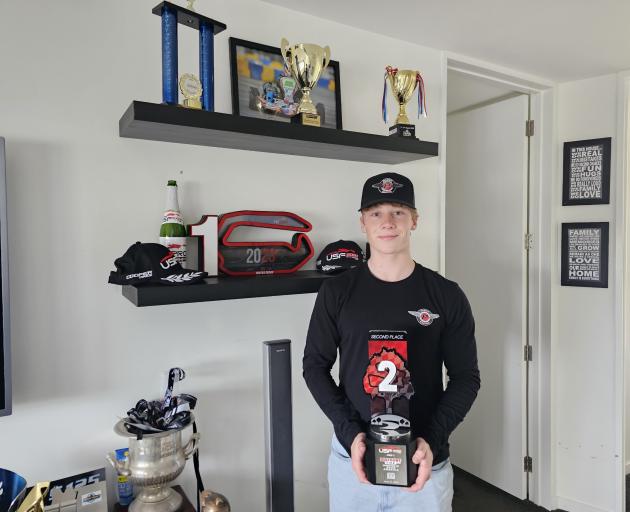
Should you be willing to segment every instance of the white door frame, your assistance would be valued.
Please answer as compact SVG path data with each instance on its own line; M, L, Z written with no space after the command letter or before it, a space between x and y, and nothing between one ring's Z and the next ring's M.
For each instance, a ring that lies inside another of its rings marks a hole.
M615 453L623 454L618 459L617 478L615 484L615 509L621 511L626 510L625 481L626 463L628 455L626 443L626 429L630 427L626 420L626 382L630 382L630 366L625 364L626 351L630 343L630 315L624 315L624 305L630 303L630 266L628 262L630 255L630 206L628 202L630 195L630 167L628 161L630 157L630 145L628 141L630 134L629 118L630 108L630 71L618 73L617 100L618 109L616 147L616 169L614 185L615 211L615 278L609 281L615 286L615 343L616 347L614 392L615 406Z
M531 117L535 122L535 136L531 138L530 177L530 231L534 237L534 244L530 254L530 272L529 276L530 304L529 330L534 359L530 365L530 453L533 459L533 471L530 481L530 501L551 510L555 507L555 479L553 449L553 430L551 408L551 228L549 221L551 217L551 182L554 157L553 135L554 117L554 82L449 52L442 52L442 94L444 103L442 125L442 144L439 163L441 207L440 238L440 271L445 272L445 222L446 176L447 78L449 69L495 82L508 85L517 91L531 95Z

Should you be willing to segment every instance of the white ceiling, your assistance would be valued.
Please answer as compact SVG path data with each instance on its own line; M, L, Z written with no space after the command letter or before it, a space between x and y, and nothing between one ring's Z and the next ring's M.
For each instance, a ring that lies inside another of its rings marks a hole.
M388 2L369 0L263 0L287 8L433 48L450 51L559 82L573 80L630 69L630 0L530 0L526 2L511 0L399 0Z
M448 73L447 102L447 113L451 113L474 106L487 103L507 96L516 92L513 89L506 85L475 77L455 71L449 69Z

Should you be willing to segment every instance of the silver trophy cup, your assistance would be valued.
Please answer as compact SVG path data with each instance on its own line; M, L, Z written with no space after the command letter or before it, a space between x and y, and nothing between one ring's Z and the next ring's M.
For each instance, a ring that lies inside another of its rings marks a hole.
M136 435L128 433L123 422L119 421L114 428L114 432L129 439L129 453L127 462L117 461L114 453L110 453L107 458L119 474L127 476L131 482L139 491L129 508L129 512L176 512L182 506L182 498L177 492L170 488L168 484L179 476L183 470L187 459L191 457L198 448L199 438L199 433L194 433L184 447L182 444L182 430L172 430L144 435L142 439L137 439Z

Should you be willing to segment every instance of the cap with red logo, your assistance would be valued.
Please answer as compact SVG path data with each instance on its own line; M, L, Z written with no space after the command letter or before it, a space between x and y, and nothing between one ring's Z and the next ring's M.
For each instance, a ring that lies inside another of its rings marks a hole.
M368 178L363 187L360 210L381 203L399 203L411 208L415 208L414 188L412 182L406 177L397 173L384 173Z
M136 242L128 248L124 255L116 259L114 263L116 267L116 271L111 271L108 282L114 284L126 285L137 284L162 284L179 285L196 283L207 277L207 272L194 271L183 268L177 261L175 255L166 247L160 244Z
M316 261L316 267L318 271L325 273L335 273L350 269L362 264L364 260L363 252L358 244L352 241L338 240L338 241L328 244L321 252Z

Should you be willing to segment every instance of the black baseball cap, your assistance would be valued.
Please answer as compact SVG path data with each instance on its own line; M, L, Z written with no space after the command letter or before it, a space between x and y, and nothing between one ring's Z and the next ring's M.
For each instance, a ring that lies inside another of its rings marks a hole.
M358 244L352 241L338 240L327 245L321 252L316 261L316 268L319 272L328 273L336 273L353 268L363 263L364 259L363 252Z
M128 248L124 255L114 261L117 270L110 272L108 283L124 285L133 284L157 284L155 283L174 285L192 284L200 281L207 277L207 273L185 269L176 261L175 256L168 248L160 244L136 242Z
M359 211L374 205L385 202L392 203L399 203L415 209L415 205L414 190L412 182L406 177L397 173L387 172L368 178L363 187L361 201L361 205Z

